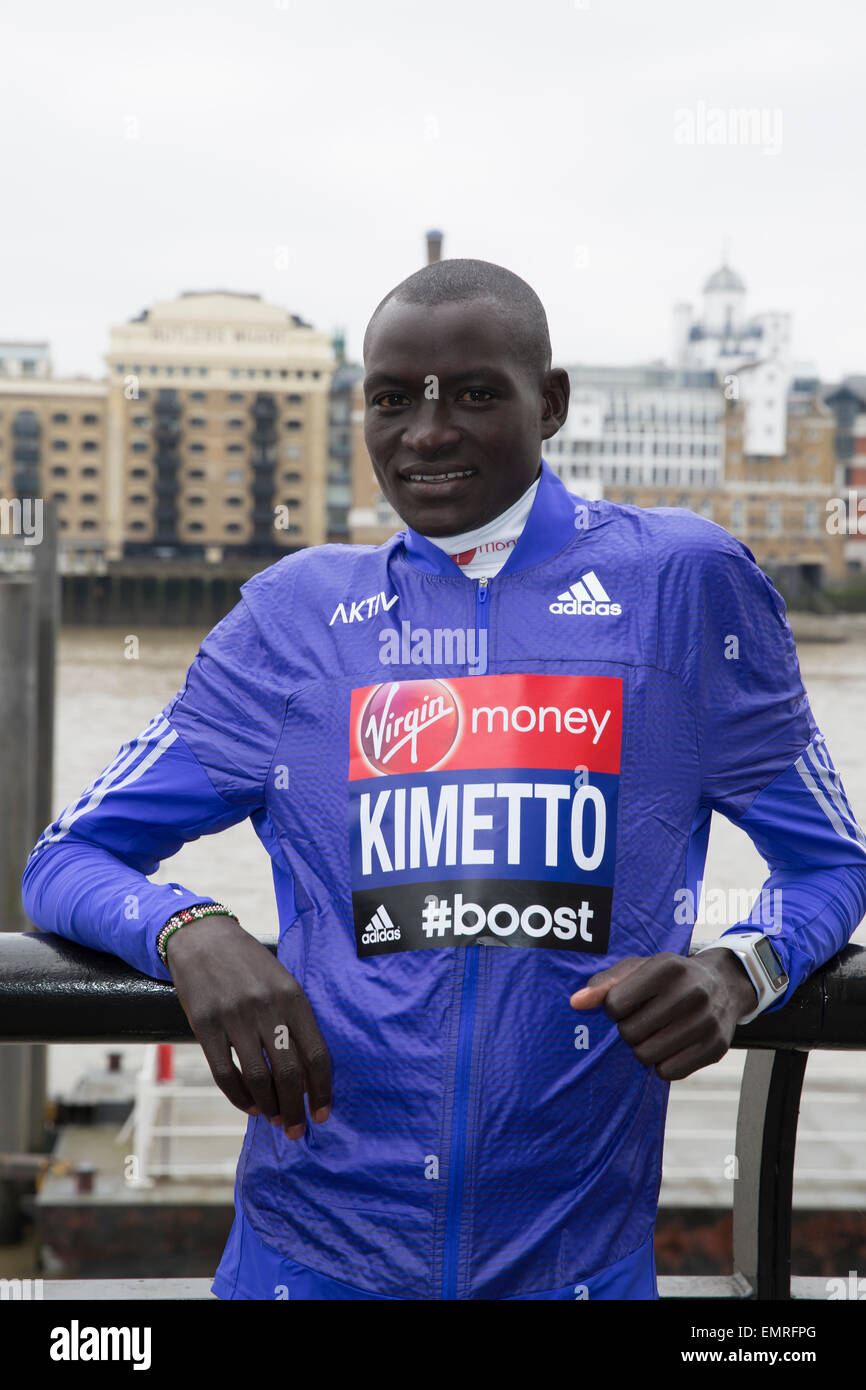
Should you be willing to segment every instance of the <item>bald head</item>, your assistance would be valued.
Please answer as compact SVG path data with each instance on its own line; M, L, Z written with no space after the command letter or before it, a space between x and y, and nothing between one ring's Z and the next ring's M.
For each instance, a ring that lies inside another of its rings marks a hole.
M472 259L447 259L427 265L394 287L376 307L365 332L363 351L366 361L372 329L382 311L391 301L435 307L447 303L485 300L495 304L506 336L517 358L537 377L543 376L551 367L551 348L547 318L541 301L529 285L514 273L494 263Z

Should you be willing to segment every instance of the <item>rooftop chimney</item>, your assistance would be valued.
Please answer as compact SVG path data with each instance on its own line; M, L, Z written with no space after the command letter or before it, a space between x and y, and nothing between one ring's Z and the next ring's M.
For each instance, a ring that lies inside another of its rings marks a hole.
M431 264L441 259L441 255L443 236L442 232L434 229L428 231L426 235L427 249L427 263Z

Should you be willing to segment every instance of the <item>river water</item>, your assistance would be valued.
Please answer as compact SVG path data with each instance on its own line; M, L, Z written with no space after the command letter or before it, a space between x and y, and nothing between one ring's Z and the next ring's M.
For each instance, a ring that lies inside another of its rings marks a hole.
M55 767L55 812L77 797L93 776L112 760L121 744L137 734L180 687L203 634L194 629L141 630L134 645L122 629L64 628L60 637ZM857 1119L866 1089L866 1057L856 1054L811 1057L798 1146L798 1184L804 1205L866 1204L866 1135ZM802 671L813 709L858 818L866 823L866 615L817 620L793 617ZM732 1052L721 1062L672 1087L662 1198L670 1203L730 1199L730 1184L720 1177L732 1148L736 1092L744 1054ZM206 836L185 846L155 874L156 882L174 881L230 904L248 930L266 939L276 937L277 922L269 858L247 821L214 837ZM759 889L767 870L748 838L720 817L714 817L704 889L742 892ZM84 1068L100 1065L105 1048L59 1046L49 1049L49 1087L52 1095L67 1091ZM715 923L697 928L696 938L710 939L724 929ZM142 1049L129 1048L126 1065L135 1065ZM866 945L866 926L859 927L854 939Z

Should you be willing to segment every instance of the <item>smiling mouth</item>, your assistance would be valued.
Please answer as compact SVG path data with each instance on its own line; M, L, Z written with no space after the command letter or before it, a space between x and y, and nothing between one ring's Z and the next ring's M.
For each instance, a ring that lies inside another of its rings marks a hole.
M472 477L476 474L477 470L473 468L457 470L429 472L420 467L412 470L403 470L399 475L402 481L430 485L438 485Z

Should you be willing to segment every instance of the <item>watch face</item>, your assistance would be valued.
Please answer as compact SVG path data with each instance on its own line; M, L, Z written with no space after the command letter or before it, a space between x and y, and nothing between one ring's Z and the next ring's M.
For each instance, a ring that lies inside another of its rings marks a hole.
M787 985L789 979L778 954L769 938L764 937L755 943L754 950L770 980L773 989L779 991Z

